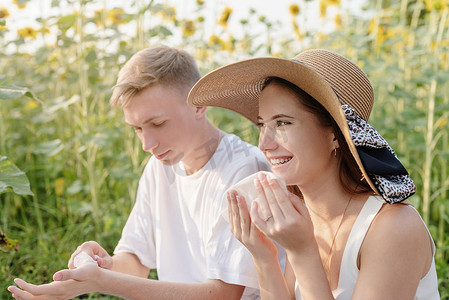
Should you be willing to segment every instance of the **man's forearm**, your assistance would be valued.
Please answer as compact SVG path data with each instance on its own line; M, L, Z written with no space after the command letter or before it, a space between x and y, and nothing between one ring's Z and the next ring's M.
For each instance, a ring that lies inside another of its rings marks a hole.
M123 252L117 254L112 257L113 263L111 270L118 272L127 274L140 277L147 278L149 274L150 269L142 265L140 261L137 256L131 253L127 253Z
M102 269L99 277L97 278L98 282L99 292L132 300L149 299L155 300L182 299L188 300L207 299L216 300L240 299L244 289L243 286L227 284L219 280L208 280L203 283L180 283L152 280L116 272L110 270Z

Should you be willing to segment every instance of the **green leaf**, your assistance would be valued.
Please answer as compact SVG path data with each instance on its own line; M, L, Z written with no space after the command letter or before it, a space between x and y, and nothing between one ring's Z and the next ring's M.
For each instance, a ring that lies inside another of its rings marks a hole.
M86 59L86 62L90 63L96 60L97 60L97 56L95 50L90 50L86 56L85 61Z
M165 38L166 37L172 35L172 32L166 27L161 25L153 27L149 30L150 36L153 37L157 36Z
M441 73L436 76L438 84L442 85L446 85L449 81L449 73L447 72L443 73Z
M31 98L43 104L41 100L36 97L32 91L26 88L3 87L1 87L0 85L0 100L8 100L17 99L24 96Z
M9 186L16 194L25 195L33 195L30 189L30 184L24 172L23 172L12 162L6 157L0 155L0 193L3 193Z
M64 32L65 32L76 23L77 16L72 14L73 15L68 15L60 17L57 23L59 27Z
M82 191L84 187L83 184L84 183L80 180L76 180L68 187L67 191L69 195L74 195Z
M32 149L32 153L37 154L42 154L46 155L50 157L55 155L64 149L64 145L62 143L60 139L56 139L49 141L40 143Z
M77 94L75 94L69 99L65 101L64 102L65 98L63 97L59 97L56 99L55 100L56 104L47 107L43 110L48 114L52 114L62 109L64 110L68 109L69 106L77 102L81 99L79 95Z

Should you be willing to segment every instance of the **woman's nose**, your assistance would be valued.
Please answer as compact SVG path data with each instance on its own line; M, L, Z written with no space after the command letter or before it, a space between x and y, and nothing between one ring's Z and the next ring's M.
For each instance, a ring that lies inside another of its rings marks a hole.
M259 139L259 145L258 143L259 148L263 151L272 150L276 148L277 146L276 139L276 130L271 127L267 127L262 129L260 132Z

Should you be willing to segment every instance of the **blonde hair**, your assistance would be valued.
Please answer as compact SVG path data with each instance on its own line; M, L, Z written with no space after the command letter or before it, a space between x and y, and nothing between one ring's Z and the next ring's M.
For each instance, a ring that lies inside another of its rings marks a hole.
M176 88L183 92L188 92L201 76L199 70L193 57L184 50L172 48L163 45L155 47L143 49L134 54L119 72L117 83L113 88L113 93L110 99L110 104L115 107L119 104L125 106L138 93L147 87L153 84L161 84L165 86Z

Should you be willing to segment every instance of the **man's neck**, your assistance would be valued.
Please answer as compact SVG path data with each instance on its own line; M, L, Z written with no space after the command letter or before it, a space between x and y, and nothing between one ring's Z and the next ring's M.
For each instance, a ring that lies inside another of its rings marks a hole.
M226 133L222 131L207 121L206 128L202 130L203 134L196 139L195 140L196 147L192 149L191 153L188 153L182 161L187 175L191 175L199 171L211 158L214 154L219 145L221 140Z

